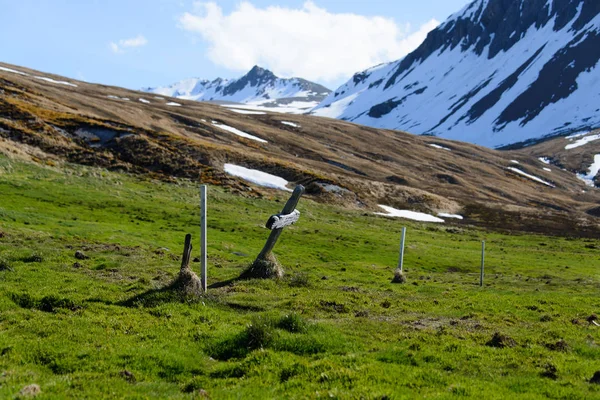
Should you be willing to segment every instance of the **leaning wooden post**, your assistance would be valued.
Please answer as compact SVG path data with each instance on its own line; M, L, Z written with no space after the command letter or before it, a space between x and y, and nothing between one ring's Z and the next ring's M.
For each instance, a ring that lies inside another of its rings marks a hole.
M252 265L240 276L243 278L279 278L283 276L283 270L275 257L272 253L274 247L283 230L283 228L294 223L299 219L300 213L295 209L301 197L305 190L302 185L297 185L292 195L285 205L280 214L271 216L267 222L266 227L272 230L265 245Z
M201 276L202 288L205 293L207 290L207 185L202 185L200 189L200 194L201 224L201 258L200 256L201 264Z
M406 278L403 272L403 263L405 243L406 231L406 227L402 227L402 233L400 247L400 254L399 259L398 266L394 273L394 278L392 279L392 283L402 283L406 282Z
M482 241L481 258L480 280L480 287L483 287L484 279L484 273L485 253L485 241Z

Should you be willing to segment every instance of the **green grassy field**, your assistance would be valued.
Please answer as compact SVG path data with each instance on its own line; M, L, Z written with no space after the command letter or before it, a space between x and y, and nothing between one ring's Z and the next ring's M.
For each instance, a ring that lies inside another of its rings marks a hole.
M238 281L213 289L198 302L161 292L178 274L185 233L192 233L198 241L198 184L186 181L169 184L82 166L44 167L0 157L0 398L14 398L24 386L36 383L42 388L38 398L357 398L373 399L428 398L600 398L600 386L587 382L600 367L600 329L585 320L600 309L599 241L519 234L506 235L472 228L407 222L320 204L304 198L298 207L302 215L297 225L285 230L275 251L287 274L281 281ZM209 286L237 277L260 250L269 232L263 226L269 216L280 210L288 194L275 192L270 198L253 199L236 196L221 188L209 187ZM407 284L391 284L402 226L408 227L405 263ZM486 285L479 288L480 240L487 240ZM73 255L80 249L90 258L78 261ZM196 244L193 257L200 255Z

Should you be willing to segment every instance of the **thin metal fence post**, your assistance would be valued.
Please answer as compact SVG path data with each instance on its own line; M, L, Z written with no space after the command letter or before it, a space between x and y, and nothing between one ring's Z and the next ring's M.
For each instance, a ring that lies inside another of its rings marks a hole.
M402 234L400 248L400 256L398 266L398 268L401 274L403 271L403 263L404 253L405 243L406 231L406 227L402 227Z
M485 241L482 241L481 257L481 261L480 280L480 287L483 287L484 279L484 274L485 254Z
M206 292L207 290L207 219L207 185L201 185L200 195L201 221L201 258L201 282L203 291Z

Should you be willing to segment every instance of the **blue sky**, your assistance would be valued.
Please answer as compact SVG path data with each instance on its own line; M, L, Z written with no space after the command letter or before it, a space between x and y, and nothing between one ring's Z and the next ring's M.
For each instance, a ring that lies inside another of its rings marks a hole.
M206 1L171 0L0 0L2 19L0 26L0 61L88 81L137 89L141 87L164 85L189 77L215 78L240 76L254 64L259 64L282 76L298 76L317 81L333 89L346 80L354 73L378 63L398 59L417 45L431 28L467 4L469 0L390 0L350 1L328 0L296 1L240 0Z

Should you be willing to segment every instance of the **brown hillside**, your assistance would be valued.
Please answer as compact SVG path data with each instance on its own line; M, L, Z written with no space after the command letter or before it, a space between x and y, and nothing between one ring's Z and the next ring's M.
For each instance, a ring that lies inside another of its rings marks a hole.
M270 191L224 174L223 164L231 163L271 173L307 187L307 193L317 200L337 203L367 211L379 211L377 204L431 213L445 212L465 215L462 223L489 226L502 229L597 236L600 229L597 217L588 211L597 208L600 200L597 190L587 187L569 171L553 167L551 173L542 169L545 165L537 159L545 144L518 151L497 151L465 143L366 127L342 121L311 116L270 113L259 115L240 114L218 105L168 98L160 99L151 94L82 82L6 64L0 65L29 75L0 70L0 151L48 163L66 161L118 170L147 174L165 179L180 177L196 179L202 174L202 181L231 187L240 193L259 196ZM264 143L235 135L214 125L213 120L268 141ZM551 187L528 178L508 168L516 168L556 186ZM70 83L74 86L38 79L37 76ZM295 122L299 127L284 125L282 121ZM174 101L181 106L166 105Z

